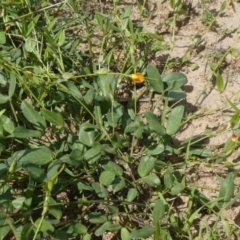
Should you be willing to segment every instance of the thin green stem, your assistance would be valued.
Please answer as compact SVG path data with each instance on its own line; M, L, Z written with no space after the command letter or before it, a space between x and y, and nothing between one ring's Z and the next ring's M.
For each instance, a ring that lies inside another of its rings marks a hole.
M136 116L137 113L137 97L136 88L136 84L134 84L134 97L133 95L134 99L134 112Z
M1 211L2 213L5 217L5 219L12 231L16 240L20 240L19 236L18 238L18 234L16 230L16 229L12 223L11 219L9 217L5 212L4 209L1 208ZM3 229L3 226L2 227Z
M114 110L113 101L111 101L111 113L113 128L113 135L115 132L115 127L114 114Z
M35 240L41 228L42 224L47 212L48 212L49 204L49 200L50 194L51 193L47 192L45 198L43 206L42 216L39 222L33 238L33 240Z
M12 101L11 100L9 101L12 112L14 116L16 122L18 123L18 119L16 115L16 112L12 104Z

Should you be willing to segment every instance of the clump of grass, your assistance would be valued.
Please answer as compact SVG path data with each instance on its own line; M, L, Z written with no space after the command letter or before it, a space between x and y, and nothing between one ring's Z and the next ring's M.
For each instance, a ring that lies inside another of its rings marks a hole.
M228 156L238 147L237 137L228 141L221 156L216 157L210 149L205 149L202 140L212 135L208 133L188 139L178 144L173 143L174 138L184 124L191 120L184 115L186 94L181 87L188 82L186 76L179 72L162 73L153 65L146 61L148 54L166 45L163 38L153 34L143 32L142 27L131 20L132 6L128 6L122 13L118 8L119 1L114 1L113 9L107 12L84 10L85 5L81 1L68 1L53 4L46 2L38 3L25 1L1 2L0 6L3 10L2 15L0 36L1 50L0 89L0 149L1 159L0 168L1 184L0 239L8 238L23 239L66 239L70 238L95 239L106 232L110 232L120 239L145 239L152 236L156 239L181 239L208 236L212 239L219 238L224 239L237 231L237 226L232 226L221 214L221 209L228 208L233 205L237 198L233 198L234 190L234 173L229 173L225 179L218 177L220 188L218 197L212 202L202 194L196 186L190 184L187 172L188 164L206 158L211 161ZM119 98L119 90L123 81L127 82L132 94L125 105ZM138 93L138 88L144 88L144 94L149 96L149 108L140 115L138 109L142 96ZM216 215L216 224L211 228L200 218L205 210ZM230 100L229 105L237 112L231 119L233 129L239 122L239 111ZM155 114L151 104L153 95L159 97L158 103L161 115ZM186 210L182 211L176 206L182 195L188 198ZM177 9L182 7L181 2L171 1L171 6ZM150 44L157 44L157 48L146 48ZM199 230L196 235L192 229ZM219 229L219 222L224 225ZM74 32L79 28L81 32Z

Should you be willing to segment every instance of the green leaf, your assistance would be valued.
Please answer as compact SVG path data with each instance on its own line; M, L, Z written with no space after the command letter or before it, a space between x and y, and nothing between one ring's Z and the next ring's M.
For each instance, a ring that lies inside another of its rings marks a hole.
M118 223L111 223L110 221L110 224L107 229L108 231L113 232L117 232L120 228L121 230L121 225Z
M105 75L109 73L111 71L107 68L102 68L93 72L95 73L93 74L104 75Z
M216 85L219 92L222 92L224 89L225 88L223 79L220 73L218 72L220 71L217 71L216 76Z
M41 15L39 14L34 17L30 19L30 22L27 27L27 31L26 36L30 34L31 33L38 22L39 19Z
M97 128L99 127L95 125L87 122L86 122L82 124L81 123L81 128L85 130L99 129Z
M50 23L50 20L49 22L46 27L47 27L47 31L50 32L53 28L55 25L57 21L58 21L60 20L56 17L57 18L53 18Z
M164 99L168 99L168 101L176 101L181 99L185 99L186 98L186 94L183 90L179 89L180 90L174 90L167 93L164 97Z
M188 82L187 79L187 77L182 73L176 72L172 72L163 76L162 81L166 83L168 86L168 88L164 90L166 91L179 90L180 88L181 87Z
M94 111L93 111L95 118L97 124L101 126L103 125L103 119L102 112L101 108L100 103L99 101L95 101L94 107Z
M237 144L230 139L232 138L228 139L224 145L223 151L226 152L227 152L235 148L236 145ZM224 159L226 158L225 156Z
M56 125L58 125L62 127L64 126L64 121L62 115L59 113L55 112L45 109L41 109L41 112L44 118L48 121Z
M0 178L4 179L2 178L5 177L7 173L8 167L9 166L5 163L0 163ZM0 154L1 156L1 152L0 150Z
M165 150L165 146L163 144L159 143L160 144L155 144L151 146L147 149L147 154L150 155L156 155L160 154Z
M32 38L27 38L25 41L24 47L27 52L33 52L36 46L36 40Z
M130 189L129 190L127 196L127 201L132 202L138 195L138 193L136 189L132 188Z
M20 126L21 127L17 127L13 130L12 137L18 138L22 138L37 137L41 137L42 133L41 135L41 132L34 130L30 130Z
M184 189L184 188L183 184L179 183L178 183L172 187L171 192L172 195L176 195L183 191Z
M59 170L62 165L62 161L60 159L56 159L58 160L53 161L48 165L47 174L47 180L50 181L54 180L58 174Z
M109 226L110 226L111 222L109 221L108 221L103 224L97 229L96 229L95 233L94 231L95 236L100 236L107 231Z
M104 198L108 197L108 193L105 187L102 185L96 182L95 181L92 185L92 186L96 193L100 198Z
M20 210L21 209L26 198L21 196L18 197L12 201L13 207L18 210Z
M2 126L5 131L10 134L12 134L14 130L15 127L14 124L11 119L5 116L6 115L1 115L3 116L0 116L0 126Z
M47 178L47 176L43 169L42 169L35 164L31 163L26 163L22 164L23 169L27 172L32 179L37 182L40 183L44 182Z
M8 95L10 99L14 94L16 86L16 77L13 72L14 71L11 71L10 76L10 86L9 84Z
M43 221L40 217L39 220L38 218L34 225L37 227L39 225L41 225L40 231L44 233L45 233L49 232L47 231L54 232L54 228L50 221L51 220L43 219Z
M108 154L116 154L116 150L108 144L104 144L100 145L102 146L102 151L103 151Z
M181 73L177 72L171 72L173 73L169 73L164 76L163 76L162 80L167 84L167 88L164 91L164 99L168 98L168 101L174 101L186 98L186 94L181 88L183 85L187 83L187 79L185 75Z
M113 181L115 177L115 174L113 172L109 171L104 171L100 174L99 181L100 183L106 186L109 186Z
M109 204L105 204L103 205L107 208L107 212L108 210L110 214L119 214L119 208L116 206Z
M158 186L160 185L160 181L159 177L154 174L153 174L146 176L138 180L141 181L142 181L146 183L150 186L153 187Z
M155 162L156 159L150 156L146 156L142 157L138 166L138 169L137 169L139 176L143 177L147 175L153 170Z
M95 141L95 135L96 135L94 130L87 130L81 127L80 126L80 130L78 136L79 134L79 139L80 143L81 143L89 147L91 147Z
M188 217L188 221L186 221L184 228L183 226L183 230L184 232L188 231L190 227L191 227L193 223L196 219L199 214L199 213L202 209L204 207L201 207L199 208L195 211Z
M39 166L48 164L49 163L53 160L53 153L50 149L46 147L42 147L42 148L31 149L23 151L19 160L20 163L23 164L29 164L31 163Z
M233 108L235 112L240 112L240 109L236 106L237 105L232 102L227 98L227 101L229 105Z
M23 227L22 231L21 232L21 239L33 239L34 235L34 233L33 228L34 228L32 223L26 223ZM1 234L0 232L0 236L2 236Z
M12 209L12 205L11 203L12 195L11 190L8 185L3 185L0 189L0 196L1 196L0 200L0 204L2 207L3 208L7 210L8 211L14 210ZM3 218L7 217L5 216L4 216L0 218L0 222L3 221ZM0 210L0 217L2 212ZM0 226L4 226L2 225L0 225ZM0 230L1 232L1 227Z
M114 74L108 73L110 74L103 75L99 75L99 77L97 81L97 83L99 87L99 89L102 95L103 96L107 99L112 99L114 95L117 85L117 79Z
M8 100L9 102L9 96L4 95L0 93L0 104L3 104L7 102Z
M196 63L192 63L190 66L191 71L194 71L198 69L199 67L200 66Z
M99 158L100 160L101 154L101 146L97 141L92 147L91 149L87 150L84 154L84 159L90 163L88 164L92 164L95 163Z
M113 127L120 127L122 124L122 114L120 114L117 112L111 112L106 115L108 124Z
M0 44L5 44L6 42L6 35L4 31L0 31Z
M77 98L78 99L82 100L83 98L82 94L81 93L78 88L73 82L67 81L66 84L69 90L72 95L73 96Z
M106 214L101 213L97 212L91 212L89 215L89 222L95 224L100 224L106 222L108 220Z
M24 101L21 104L21 108L23 112L23 114L28 121L33 124L35 128L39 129L43 129L42 130L46 128L46 122L44 118L39 114L39 112L34 109L28 102Z
M170 0L170 5L173 10L175 7L175 0Z
M61 76L62 76L63 79L68 80L72 78L73 78L74 74L70 72L63 72ZM74 86L75 87L76 87L78 91L78 95L80 93L78 89L72 82L68 81L66 83L69 89L72 88L68 86L73 84Z
M221 5L220 10L220 12L222 12L226 9L227 3L225 0ZM228 2L230 6L230 3L232 4L234 3L229 2Z
M128 229L123 227L121 230L121 240L128 240L132 239L130 238L130 234L128 230L126 230Z
M136 230L138 229L134 229L131 233L130 235L131 239L147 238L152 236L154 233L155 229L151 227L143 227L143 228Z
M167 170L164 175L164 184L167 189L171 189L173 185L174 179L173 174L168 170Z
M117 192L123 189L126 185L125 179L124 178L120 176L116 176L113 182L112 181L113 192Z
M6 236L9 232L10 231L10 227L7 221L6 220L6 216L2 213L4 212L0 211L0 227L1 225L0 230L0 240L4 240ZM10 220L12 223L12 219L10 218L7 219Z
M3 87L1 86L6 86L8 79L8 78L4 72L0 70L0 86Z
M191 154L189 155L194 155L203 157L208 158L212 157L213 156L213 152L211 150L207 149L203 149L199 148L201 149L190 149L189 153Z
M87 229L86 226L85 226L82 224L78 222L77 222L73 224L73 228L75 233L79 234L83 234L87 233Z
M61 46L65 43L65 31L63 28L59 33L58 45Z
M114 133L112 137L111 136L112 143L112 147L113 145L114 149L118 149L121 148L123 143L122 138L119 133Z
M122 123L122 119L124 110L122 105L116 102L114 102L113 105L113 111L109 112L106 116L107 116L108 123L110 126L119 127L120 127Z
M116 149L112 147L108 144L102 144L102 151L105 151L103 152L110 154L108 153L112 154L116 154Z
M122 16L123 22L122 20L122 25L121 27L122 31L125 31L127 28L129 24L131 18L130 18L132 11L132 7L134 6L130 5L126 5L125 8L125 10ZM132 34L133 34L133 30L130 30Z
M160 198L156 203L153 210L153 219L155 226L156 226L160 219L164 216L165 212L165 206L162 200Z
M59 206L57 201L55 201L51 196L49 199L49 206L48 211L55 219L60 220L62 216L62 209L60 205Z
M149 84L153 90L159 93L163 93L163 83L162 78L157 68L154 66L150 64L147 67L147 73L148 79L147 79Z
M66 231L66 229L62 230L58 229L55 229L54 233L51 235L51 239L54 240L64 240L68 239L69 235ZM71 230L73 229L71 227L73 226L70 226ZM27 238L30 239L34 239L32 238ZM91 239L92 238L88 239L91 240Z
M135 130L133 134L133 136L134 136L138 139L140 139L142 136L144 128L144 124L142 122L140 123L139 124Z
M77 182L77 187L79 191L86 190L92 191L93 189L88 183L82 180L79 180L78 184Z
M233 196L234 192L234 179L235 177L233 172L230 172L225 179L220 181L220 189L218 197L219 201L218 203L219 207L224 207L230 200Z
M149 125L150 131L151 129L154 133L155 132L161 136L162 136L166 134L165 128L160 124L160 121L155 114L149 111L147 111L146 113L145 111L145 116Z
M121 176L123 173L123 169L118 165L114 162L110 160L105 160L101 161L101 164L104 170L111 171L116 175Z
M73 149L69 156L69 158L71 161L70 165L71 164L73 166L77 167L81 165L82 163L83 157L83 153L80 149L76 148L78 149Z
M82 240L92 240L92 238L90 234L85 234Z
M25 190L25 198L26 198L24 202L23 211L26 211L30 209L32 204L33 196L34 198L35 182L30 178L29 177L28 184L28 185L26 189Z
M90 88L86 93L84 96L84 100L87 105L88 105L92 104L94 99L94 95L95 93L93 88Z
M167 124L166 129L167 134L172 135L176 133L179 129L181 125L182 118L184 113L184 106L180 105L172 109L172 110L169 116Z
M239 110L231 117L230 122L232 128L235 128L236 124L237 126L240 120L240 111Z

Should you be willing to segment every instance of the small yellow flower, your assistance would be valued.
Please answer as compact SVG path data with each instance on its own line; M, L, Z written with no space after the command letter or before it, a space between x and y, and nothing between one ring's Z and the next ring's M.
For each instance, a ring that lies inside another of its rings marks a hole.
M133 73L135 74L131 74L130 78L136 83L141 83L145 81L145 79L143 75L144 74L138 73Z
M237 142L238 138L236 134L234 132L231 137L231 139L233 142Z

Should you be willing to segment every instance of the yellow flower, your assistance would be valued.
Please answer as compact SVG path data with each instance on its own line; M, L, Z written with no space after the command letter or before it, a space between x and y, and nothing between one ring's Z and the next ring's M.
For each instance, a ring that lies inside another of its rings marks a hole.
M138 73L133 73L135 74L131 74L130 78L136 83L141 83L145 81L145 79L143 75L144 74Z
M234 132L231 137L231 139L233 142L237 142L238 138Z

